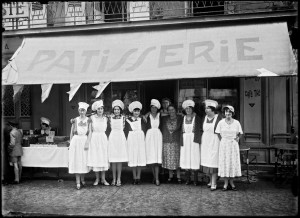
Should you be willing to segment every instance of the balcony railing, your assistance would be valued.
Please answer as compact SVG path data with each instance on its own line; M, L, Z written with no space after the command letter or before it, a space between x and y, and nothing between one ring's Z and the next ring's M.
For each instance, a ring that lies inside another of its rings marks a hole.
M2 26L7 30L12 30L34 28L50 28L56 26L70 26L77 25L96 24L108 22L128 22L144 20L151 20L185 18L204 16L223 16L235 14L245 14L280 11L293 11L298 9L298 1L164 1L107 1L87 2L73 1L63 2L49 1L48 4L42 4L38 2L14 2L2 4Z

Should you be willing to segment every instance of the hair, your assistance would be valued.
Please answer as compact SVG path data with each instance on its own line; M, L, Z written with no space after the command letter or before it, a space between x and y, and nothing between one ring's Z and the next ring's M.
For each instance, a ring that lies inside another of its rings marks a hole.
M184 108L182 111L182 112L185 116L187 114ZM195 108L190 106L187 107L190 107L192 110L192 114L195 110Z
M173 105L172 103L168 105L167 109L168 111L169 107L173 107L177 112L177 109L174 104Z
M137 110L140 111L142 110L138 108L134 108L133 111Z
M162 102L165 101L169 101L170 105L171 104L171 100L168 98L164 98L163 97Z
M210 111L216 112L216 108L211 106L206 106L212 110Z
M227 110L231 112L233 117L235 114L235 113L231 111L228 107L224 107L223 110L224 116L225 114L226 109Z
M112 112L114 115L114 108L117 107L120 109L120 115L121 115L123 111L121 107L117 106L115 106L112 108Z
M49 127L49 125L45 123L41 123L41 125L46 125L44 126Z

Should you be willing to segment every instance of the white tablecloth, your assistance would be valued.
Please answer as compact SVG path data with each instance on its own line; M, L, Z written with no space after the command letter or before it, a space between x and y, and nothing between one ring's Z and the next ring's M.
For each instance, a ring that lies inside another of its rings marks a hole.
M49 168L68 167L68 147L52 147L54 148L48 147L23 147L23 155L21 158L22 166L27 167L42 167Z

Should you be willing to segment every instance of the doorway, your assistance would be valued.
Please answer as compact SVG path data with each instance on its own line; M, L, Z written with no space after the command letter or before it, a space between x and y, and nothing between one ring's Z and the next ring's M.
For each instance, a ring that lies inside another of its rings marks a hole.
M144 90L144 98L143 105L145 109L145 111L150 111L150 105L151 99L156 99L160 101L160 103L162 99L166 97L170 99L175 106L177 104L176 89L177 80L164 80L162 81L151 81L143 82Z

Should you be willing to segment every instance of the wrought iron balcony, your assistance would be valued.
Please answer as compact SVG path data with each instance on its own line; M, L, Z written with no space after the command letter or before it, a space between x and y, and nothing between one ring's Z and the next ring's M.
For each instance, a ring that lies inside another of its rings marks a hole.
M164 1L108 1L86 2L75 1L61 2L56 1L50 2L49 0L48 4L42 4L38 2L14 2L2 4L2 26L7 30L14 30L34 28L50 28L56 26L68 26L79 25L96 24L110 22L133 22L143 20L156 20L163 19L186 18L204 16L222 16L240 14L245 14L280 11L295 11L298 7L298 1Z

